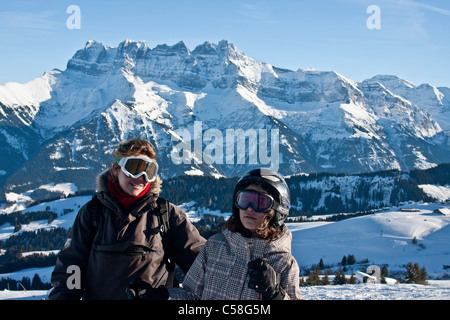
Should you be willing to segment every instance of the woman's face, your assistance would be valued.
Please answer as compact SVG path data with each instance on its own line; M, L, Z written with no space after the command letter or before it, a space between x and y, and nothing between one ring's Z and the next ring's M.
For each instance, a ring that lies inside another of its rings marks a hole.
M114 175L117 177L119 185L124 192L132 196L137 196L146 188L148 184L145 180L144 174L137 178L132 178L127 176L121 169L119 165L114 164L113 169ZM140 154L139 157L144 157L150 160L148 156Z
M264 220L266 213L262 212L258 212L254 211L252 207L250 205L246 210L239 209L240 219L244 227L249 230L253 233L261 226ZM260 192L267 193L268 192L259 186L253 184L244 189L248 190L252 190Z

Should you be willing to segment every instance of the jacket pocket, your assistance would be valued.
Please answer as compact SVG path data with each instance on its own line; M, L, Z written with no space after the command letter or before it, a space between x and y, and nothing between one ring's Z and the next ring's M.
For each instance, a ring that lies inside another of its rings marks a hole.
M102 245L93 245L88 265L87 278L86 284L90 299L127 299L126 290L132 278L137 277L141 277L151 284L161 277L159 267L163 256L163 252L144 245L138 244L134 242L121 242L121 243Z
M162 249L158 246L149 246L136 243L131 241L105 245L94 245L93 248L94 252L102 256L106 259L111 260L116 262L120 261L124 262L127 260L136 260L135 257L141 257L141 261L145 261L147 256L152 253L156 255L162 254Z

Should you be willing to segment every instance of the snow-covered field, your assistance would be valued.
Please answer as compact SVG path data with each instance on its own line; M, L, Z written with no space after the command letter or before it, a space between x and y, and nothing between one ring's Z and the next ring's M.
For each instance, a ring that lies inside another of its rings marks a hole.
M306 300L450 300L450 280L430 280L429 285L407 284L356 284L301 287L302 296ZM47 299L47 290L23 291L14 291L4 290L0 292L0 300L38 300Z
M301 287L301 291L304 299L309 300L450 300L450 280L430 280L429 285L409 284L382 284L378 283L374 284L355 284Z
M6 290L0 291L0 300L47 300L47 290L38 290L16 291L12 291L8 290L4 289Z

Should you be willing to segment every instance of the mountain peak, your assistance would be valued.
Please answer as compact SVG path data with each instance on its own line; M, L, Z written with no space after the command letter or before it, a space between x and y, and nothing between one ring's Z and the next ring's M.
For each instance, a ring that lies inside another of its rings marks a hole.
M364 81L369 82L375 82L375 81L387 86L391 87L414 88L417 86L410 82L395 75L377 75L367 80Z
M106 59L111 60L111 47L102 44L94 40L89 40L86 44L84 48L77 51L72 58L68 61L67 65L67 69L74 71L79 71L83 72L87 74L100 74L106 71L108 68L105 64Z
M184 42L185 41L179 41L179 42L172 46L171 48L172 50L177 51L181 53L185 53L190 54L190 51Z
M208 41L207 41L202 44L197 46L192 52L192 53L194 56L206 55L216 55L218 54L217 50L217 46Z
M91 39L87 41L85 45L84 49L89 49L91 47L99 45L103 46L103 45L95 40Z
M157 45L153 50L152 48L152 52L160 54L166 54L171 55L175 53L181 54L185 54L189 55L190 53L189 49L187 47L184 42L185 41L179 41L179 42L171 46L170 46L166 44Z
M220 40L218 44L218 48L226 48L230 49L237 50L236 46L232 43L227 40Z
M148 48L148 46L146 42L142 40L140 41L136 41L129 39L127 39L123 41L118 45L118 49L123 48L133 47L141 49Z

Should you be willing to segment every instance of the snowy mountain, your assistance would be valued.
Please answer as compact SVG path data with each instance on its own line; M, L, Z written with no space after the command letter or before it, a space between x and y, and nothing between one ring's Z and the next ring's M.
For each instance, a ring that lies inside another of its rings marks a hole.
M185 174L237 177L254 166L271 166L285 175L323 171L352 173L391 169L411 170L428 168L450 160L450 89L433 87L427 84L417 86L395 76L377 76L359 83L333 72L282 69L250 58L228 41L221 41L217 44L206 42L190 51L182 41L172 46L162 44L152 49L144 42L126 40L117 47L110 47L91 40L68 61L66 71L52 70L25 84L8 83L0 87L0 183L6 199L20 193L35 199L48 198L53 185L70 184L74 191L93 190L96 175L112 162L111 151L120 141L132 137L141 137L152 141L158 149L161 174L164 178Z

